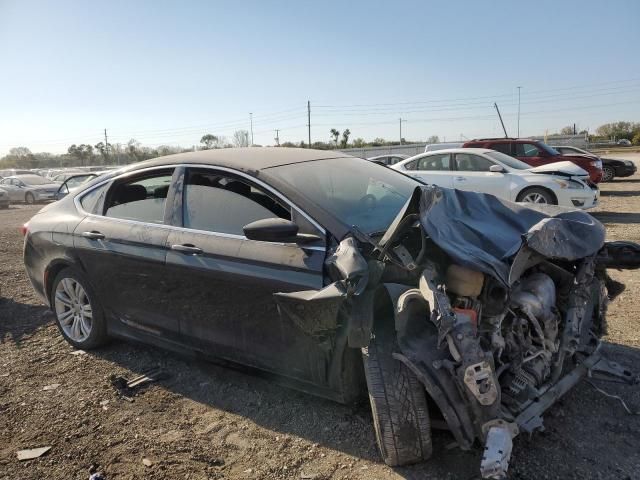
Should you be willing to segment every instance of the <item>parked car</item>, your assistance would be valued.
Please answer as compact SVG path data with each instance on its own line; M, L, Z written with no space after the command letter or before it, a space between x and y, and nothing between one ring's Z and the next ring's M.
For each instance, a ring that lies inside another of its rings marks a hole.
M4 170L0 170L0 177L7 177L17 175L33 175L33 172L29 170L23 169L2 169Z
M8 192L11 201L18 202L23 202L30 204L37 202L55 199L55 195L60 185L38 175L32 174L27 175L14 175L0 180L0 188Z
M67 180L69 178L73 176L86 174L88 172L73 170L69 171L66 171L62 173L59 173L49 178L52 180L52 181L61 184Z
M390 166L408 158L409 158L409 155L399 154L390 154L386 155L382 155L369 158L367 160L371 161L378 164L386 166Z
M603 172L602 181L607 182L611 181L616 177L626 177L634 175L637 170L637 166L633 161L627 160L604 158L598 156L592 153L574 146L554 146L552 147L563 155L583 155L596 160L601 160L603 167Z
M592 182L597 183L601 181L602 175L602 164L598 161L585 158L582 156L564 156L541 141L528 139L498 138L488 138L468 141L462 146L465 148L489 148L503 153L512 156L533 166L538 166L561 161L570 161L588 172Z
M451 143L444 143L426 144L424 152L426 153L445 149L456 148L460 148L464 145L463 144L462 142L455 142Z
M9 208L10 204L10 200L9 193L5 190L1 188L0 189L0 208L5 209Z
M95 348L111 337L134 339L264 372L302 390L347 403L369 394L376 436L384 461L393 466L425 460L432 454L430 417L449 427L459 447L469 451L477 441L485 445L480 474L487 479L505 476L514 436L541 428L543 413L586 375L598 375L604 368L623 376L626 370L606 364L598 342L605 325L607 268L640 268L640 245L627 242L604 242L605 228L585 211L517 204L478 193L428 186L394 170L337 152L302 149L237 148L193 152L162 157L98 177L59 201L42 208L24 227L24 264L33 287L54 312L61 335L75 348Z
M626 139L619 139L616 144L620 146L631 146L632 144L632 142L630 140Z
M544 203L586 209L597 206L599 195L598 187L589 181L587 172L568 161L533 167L508 155L490 149L468 148L457 148L416 155L391 167L422 181L443 187L491 194L504 199L517 202Z
M56 200L60 200L70 193L81 187L85 183L94 179L107 171L103 172L86 172L74 175L69 177L61 184L56 193Z

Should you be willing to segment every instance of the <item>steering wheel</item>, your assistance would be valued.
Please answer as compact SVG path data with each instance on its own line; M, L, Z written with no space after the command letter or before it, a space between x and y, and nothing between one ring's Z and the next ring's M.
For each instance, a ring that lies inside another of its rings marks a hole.
M365 195L359 199L358 203L365 208L369 210L370 210L374 209L377 205L377 198L372 194L367 194Z

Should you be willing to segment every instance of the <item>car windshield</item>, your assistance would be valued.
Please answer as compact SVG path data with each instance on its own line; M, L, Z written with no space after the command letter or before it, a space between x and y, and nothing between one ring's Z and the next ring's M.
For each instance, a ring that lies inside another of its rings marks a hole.
M18 177L17 176L18 179L27 185L43 185L51 183L51 181L37 175L26 175Z
M531 165L498 151L485 152L487 153L485 155L509 167L514 169L523 170L531 168Z
M543 142L537 142L537 146L545 151L549 154L553 156L557 156L561 155L558 151Z
M269 173L291 187L310 202L323 209L347 225L354 226L367 233L371 234L385 231L411 195L418 182L400 173L369 161L353 158L337 158L286 165L269 169Z

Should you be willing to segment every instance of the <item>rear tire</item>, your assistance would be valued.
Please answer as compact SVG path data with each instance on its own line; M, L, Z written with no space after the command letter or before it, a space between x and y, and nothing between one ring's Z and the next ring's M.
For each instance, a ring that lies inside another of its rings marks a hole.
M72 267L68 267L59 272L52 283L50 294L50 306L56 318L56 322L61 333L67 342L77 348L85 350L96 348L106 343L108 339L105 319L99 302L89 283L82 273Z
M400 466L428 460L432 453L432 446L429 416L425 389L413 373L401 362L392 358L395 343L384 336L376 335L371 341L369 347L363 349L363 359L377 443L384 462L390 466Z
M516 201L519 202L556 205L557 202L554 196L547 190L543 188L539 187L530 187L525 189L517 196Z
M29 192L28 191L25 195L25 203L31 205L35 203L35 198L33 194Z
M604 166L606 167L603 167L603 171L602 182L608 182L612 181L615 177L615 171L612 167L608 166Z

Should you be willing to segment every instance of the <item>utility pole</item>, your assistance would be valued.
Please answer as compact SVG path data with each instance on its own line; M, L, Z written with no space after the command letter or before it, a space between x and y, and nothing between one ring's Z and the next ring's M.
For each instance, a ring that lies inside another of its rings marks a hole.
M254 142L253 129L252 114L251 112L249 113L250 117L250 123L251 141L251 145L249 146L253 146Z
M279 139L279 129L275 129L276 135L275 139L276 141L277 146L280 146Z
M498 107L497 103L494 102L494 106L497 112L503 129L505 136L505 138L509 138L505 127L502 119L500 111Z
M518 91L518 106L517 125L517 137L520 138L520 108L521 88L523 87L519 86L517 87Z
M308 129L308 148L311 148L311 131L310 112L310 102L309 99L307 103L308 117L308 125L307 123Z
M108 143L107 134L107 130L105 127L104 131L105 143L104 149L105 147L105 159L103 160L103 164L107 163L106 162L106 158L108 158L109 151L108 150Z
M405 123L408 121L401 118L399 118L399 129L400 141L400 145L402 145L402 123L405 122Z

